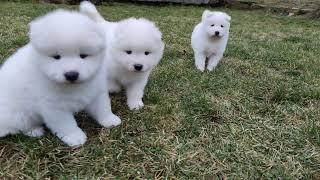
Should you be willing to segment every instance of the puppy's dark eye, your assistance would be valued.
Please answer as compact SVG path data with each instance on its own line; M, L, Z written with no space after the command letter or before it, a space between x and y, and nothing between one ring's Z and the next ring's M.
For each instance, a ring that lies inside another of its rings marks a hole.
M84 59L89 55L85 54L80 54L80 56L83 60Z
M132 54L132 51L131 50L127 50L126 53L128 54Z
M54 55L51 57L55 59L58 60L62 57L61 56L57 54L58 55Z
M213 24L210 26L213 27L215 25Z
M149 55L151 53L147 51L146 50L144 54L147 55Z
M222 29L224 26L225 25L221 25Z

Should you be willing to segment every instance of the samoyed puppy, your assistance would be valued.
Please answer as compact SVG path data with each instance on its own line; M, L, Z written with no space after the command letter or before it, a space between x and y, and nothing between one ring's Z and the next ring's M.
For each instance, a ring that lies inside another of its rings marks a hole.
M150 74L157 64L158 64L162 57L164 49L164 44L162 40L162 35L161 33L154 23L146 19L140 18L141 19L131 18L125 19L118 22L111 22L105 21L101 15L99 14L94 5L87 1L83 1L80 5L80 11L93 19L105 29L107 40L108 48L106 52L107 55L106 60L107 64L106 66L108 74L108 82L109 92L119 92L122 87L125 89L127 98L127 104L131 110L134 109L141 109L144 105L142 99L144 94L144 90Z
M73 114L81 110L85 110L104 127L118 126L121 122L120 118L115 115L111 112L110 101L108 93L106 93L107 88L106 79L106 69L101 67L106 66L104 59L106 45L104 32L96 23L86 16L77 12L62 10L56 10L31 22L29 34L30 42L6 60L0 70L0 137L21 132L29 136L40 136L44 134L43 124L45 125L66 144L70 146L78 146L84 144L87 138L85 133L78 127Z
M223 56L224 51L225 51L228 39L231 17L224 12L220 12L205 10L202 15L202 19L200 23L196 25L192 33L191 42L192 47L194 52L195 62L196 67L201 71L204 71L206 62L206 59L208 59L207 68L211 72L217 65Z

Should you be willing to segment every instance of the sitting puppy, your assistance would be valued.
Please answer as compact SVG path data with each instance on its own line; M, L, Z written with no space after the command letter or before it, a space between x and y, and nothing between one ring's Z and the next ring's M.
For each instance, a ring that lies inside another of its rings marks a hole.
M31 41L15 53L2 65L0 72L0 137L21 132L29 136L40 136L44 134L43 123L65 143L70 146L76 146L84 144L87 138L84 132L78 127L73 115L74 113L84 109L104 127L112 127L120 124L121 120L111 112L109 96L106 92L108 86L105 82L106 76L105 68L100 68L106 64L104 60L105 45L105 36L104 32L96 23L86 16L77 12L73 12L62 10L56 10L31 22L29 36Z
M148 81L148 78L152 70L159 62L162 57L164 49L164 44L161 39L161 33L155 24L145 19L141 19L131 18L123 20L119 22L111 22L105 21L92 4L86 1L83 1L80 6L80 12L86 14L93 19L99 24L104 27L107 37L107 43L108 45L106 61L107 61L108 81L109 92L117 92L121 90L121 86L125 88L127 97L127 103L130 109L138 109L144 106L142 99L144 93L144 89Z
M207 68L210 72L215 68L223 56L227 43L228 39L231 17L225 13L221 12L212 12L205 10L202 16L202 21L196 25L192 33L191 43L194 53L196 68L204 72L206 59L208 58L208 63Z

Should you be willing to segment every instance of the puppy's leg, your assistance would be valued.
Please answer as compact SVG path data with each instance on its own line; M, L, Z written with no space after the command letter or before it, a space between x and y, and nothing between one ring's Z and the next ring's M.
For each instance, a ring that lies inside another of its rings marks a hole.
M39 126L35 127L34 127L28 131L22 132L26 135L32 137L40 137L44 135L44 131L45 132L43 127Z
M21 119L25 118L23 113L19 114L14 111L0 109L2 110L0 114L0 137L4 137L10 134L16 134L20 132L20 130L24 128L23 123L21 123ZM20 116L21 115L23 116Z
M118 85L115 81L109 80L108 81L108 88L110 93L116 93L120 92L121 88L119 84Z
M17 128L11 128L5 125L1 125L1 122L0 124L0 137L4 137L10 134L15 134L19 133L19 129Z
M130 110L136 109L136 110L141 108L145 105L144 104L142 100L144 93L144 89L146 85L148 80L148 76L145 78L135 82L127 86L126 88L127 104Z
M98 123L104 127L109 128L117 126L121 124L121 119L117 116L112 113L111 109L111 105L109 96L110 95L106 92L96 97L96 98L86 109L86 110Z
M50 113L49 111L45 113L44 114L44 121L47 127L65 143L70 146L79 146L85 143L85 142L87 138L86 134L78 127L76 121L73 116L72 112L67 112L50 110Z
M200 70L202 72L204 71L205 67L206 55L205 57L204 53L198 52L194 52L195 60L195 64L198 70Z
M10 130L3 128L2 130L0 127L0 137L4 137L10 134L15 134L19 132L17 131Z
M210 71L212 71L214 68L215 70L215 68L223 56L223 54L214 54L209 57L207 69Z

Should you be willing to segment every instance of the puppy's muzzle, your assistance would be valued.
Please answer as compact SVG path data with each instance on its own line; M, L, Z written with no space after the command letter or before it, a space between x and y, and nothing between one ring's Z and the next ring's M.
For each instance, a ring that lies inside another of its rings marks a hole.
M215 31L215 36L219 36L220 34L220 32L219 31Z
M141 71L143 69L143 65L141 64L135 64L133 65L135 70L137 71Z
M67 81L74 82L79 78L79 73L75 71L71 71L64 73L64 75Z

